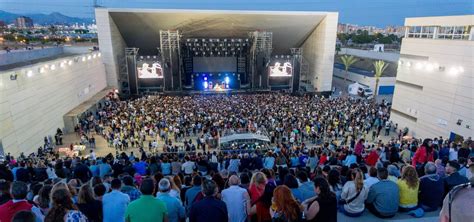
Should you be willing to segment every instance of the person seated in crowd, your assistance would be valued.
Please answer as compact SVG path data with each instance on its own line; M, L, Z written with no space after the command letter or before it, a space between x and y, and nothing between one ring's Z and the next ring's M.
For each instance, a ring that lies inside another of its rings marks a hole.
M168 222L168 213L166 205L162 200L157 199L153 197L154 187L155 189L154 181L148 178L143 180L140 187L140 192L143 194L136 200L131 202L128 206L126 211L125 216L127 222Z
M102 222L103 220L102 202L98 200L95 199L94 195L93 190L90 184L86 183L87 184L82 185L79 191L78 198L77 206L82 213L87 217L90 222Z
M216 198L218 192L218 188L216 183L211 180L205 179L202 183L201 188L202 186L202 192L205 198L192 204L189 214L189 222L227 222L229 219L226 204L222 201Z
M369 190L368 196L366 202L366 206L369 211L376 216L380 218L393 218L398 211L399 203L399 190L398 185L394 182L388 179L388 170L382 167L377 169L377 173L379 181L371 186Z
M419 181L417 173L414 167L410 165L408 165L403 168L401 178L397 182L400 194L399 209L402 212L406 212L414 210L418 207L418 199Z
M442 207L440 214L440 222L463 221L461 222L468 221L472 221L474 217L474 212L472 209L474 197L474 191L472 185L466 184L461 184L456 187L450 191L448 193L444 199ZM470 178L470 184L474 184L474 178Z
M301 206L292 194L289 187L285 185L280 185L275 188L273 192L273 198L272 205L270 209L270 214L272 217L272 221L278 222L279 221L284 222L288 221L289 222L297 222L302 220L302 215Z
M336 197L334 193L330 191L329 185L326 179L320 177L314 178L314 184L316 196L307 200L305 200L302 204L307 221L314 222L337 222L337 202Z
M290 175L286 175L284 179L284 183L283 184L290 188L292 194L296 199L299 203L303 202L304 200L303 194L299 188L297 179L293 175L289 174Z
M380 181L379 180L377 177L377 168L373 167L372 166L369 170L369 174L367 178L364 181L364 186L368 189L370 189L371 186L376 183Z
M465 177L460 175L458 171L460 168L460 164L455 161L449 161L447 165L446 166L446 173L448 176L444 178L444 187L445 195L454 187L458 185L463 184L468 182L468 179Z
M111 183L111 187L112 191L104 195L102 199L103 217L103 222L125 222L125 214L127 207L130 202L130 198L128 195L121 192L120 191L122 184L120 179L114 178Z
M339 208L341 212L348 216L352 217L356 217L361 216L365 209L364 203L367 197L368 193L368 188L364 187L363 174L360 169L353 169L350 174L351 181L346 182L342 188L341 199Z
M308 199L314 197L316 194L314 190L314 186L313 182L308 179L308 176L306 172L302 170L300 170L299 172L298 170L297 176L300 184L298 188L300 190L302 197L302 199L303 201Z
M179 198L173 197L169 194L171 189L171 183L169 179L165 178L164 178L159 181L158 186L158 187L160 191L160 195L158 195L157 199L162 200L166 205L168 213L168 221L171 222L177 222L181 221L186 218L185 217L185 210Z
M21 181L16 181L11 184L11 186L10 193L13 198L13 199L1 205L0 206L0 221L11 221L13 217L17 212L26 210L27 211L31 211L33 205L29 203L26 199L28 192L28 188L27 184Z
M420 178L419 193L418 198L419 202L419 206L426 212L432 211L436 211L441 204L444 194L444 185L443 180L436 172L436 166L433 162L429 162L424 166L425 175Z
M13 217L11 221L12 222L36 222L37 220L36 216L33 212L29 211L18 211Z
M234 222L245 222L247 218L247 212L249 212L251 203L250 201L250 197L246 189L240 187L240 179L236 175L232 175L228 180L229 188L223 190L221 194L223 200L227 206L229 221Z

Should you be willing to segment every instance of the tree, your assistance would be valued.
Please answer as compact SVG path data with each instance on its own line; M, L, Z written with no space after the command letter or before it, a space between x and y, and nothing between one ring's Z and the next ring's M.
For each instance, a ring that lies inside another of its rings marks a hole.
M351 65L358 61L358 59L351 55L344 55L340 57L345 67L345 69L346 75L344 79L344 83L346 83L347 79L349 74L348 71Z
M384 71L385 71L389 64L384 62L383 60L378 60L373 63L374 69L375 74L374 75L376 81L374 97L378 95L378 90L379 80L381 76L382 76Z

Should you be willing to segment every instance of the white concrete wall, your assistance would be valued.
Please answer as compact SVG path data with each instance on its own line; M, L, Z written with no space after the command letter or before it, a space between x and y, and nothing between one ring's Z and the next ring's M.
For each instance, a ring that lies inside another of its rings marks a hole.
M373 77L368 77L364 75L356 74L358 73L349 72L348 76L345 71L340 69L334 68L334 76L342 79L347 78L348 82L357 82L367 86L375 92L375 78ZM396 81L396 77L381 77L379 80L379 87L382 86L394 86Z
M344 54L373 59L376 60L383 60L393 62L398 62L400 55L400 53L388 52L382 52L367 50L356 49L348 48L341 48L341 50L338 54L344 55Z
M107 76L107 82L108 86L115 87L119 86L118 80L119 70L119 58L124 58L125 48L127 47L121 35L121 34L113 20L109 14L108 9L102 8L96 8L96 20L98 32L98 39L100 50L103 55L102 57L106 68Z
M417 118L416 122L392 112L391 119L402 128L407 126L415 137L448 137L451 131L465 137L474 136L474 55L474 41L458 40L424 39L404 38L402 44L401 55L414 55L400 58L402 64L398 66L397 80L420 86L412 87L403 84L396 83L393 101L393 108L407 115ZM430 71L424 67L417 68L417 64L426 64L433 64L437 63L440 67L444 67L444 70L435 69ZM450 70L454 67L462 67L464 71L456 74ZM459 118L463 120L461 125L455 124ZM465 128L468 124L472 129ZM423 56L418 59L414 56ZM471 26L473 21L471 18Z
M0 140L2 141L5 152L9 152L16 156L22 152L28 154L36 150L39 146L43 144L43 137L47 135L54 135L57 128L64 128L63 115L75 107L106 87L105 69L103 63L99 57L82 62L81 57L69 67L69 65L64 68L59 67L60 62L72 60L73 62L75 57L67 57L9 71L0 72ZM56 70L48 70L44 73L39 73L38 69L47 65L56 64ZM16 73L17 75L17 80L10 80L10 75ZM32 70L33 74L28 78L27 71Z
M9 53L4 52L0 53L0 66L17 63L22 62L49 57L55 56L59 55L63 53L63 47L52 47L48 48L40 49L42 48L36 48L32 50L14 50Z
M317 91L330 91L332 87L332 83L333 69L335 50L337 27L338 17L338 13L328 13L306 40L301 47L303 48L303 56L309 64L309 79Z

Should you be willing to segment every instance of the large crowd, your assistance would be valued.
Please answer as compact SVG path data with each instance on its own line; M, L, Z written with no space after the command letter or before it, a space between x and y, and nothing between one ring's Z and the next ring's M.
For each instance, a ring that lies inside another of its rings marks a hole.
M45 138L45 145L34 154L15 157L8 154L0 165L0 221L87 221L126 222L171 221L209 222L280 221L337 221L338 212L349 217L359 217L367 211L379 218L391 218L398 214L407 214L421 218L425 212L439 211L441 221L473 221L474 190L463 185L474 179L474 144L470 138L454 141L442 137L424 140L409 137L409 129L400 129L389 121L390 105L369 100L361 100L347 97L329 98L272 93L266 94L172 96L154 96L122 101L112 94L94 113L87 113L76 128L82 144L95 149L95 137L102 137L108 144L109 154L98 157L93 150L80 156L65 157L56 152L52 139ZM263 128L270 139L271 148L266 150L252 149L220 150L218 141L221 136L241 131L260 133ZM55 139L60 140L62 133L59 129ZM135 154L130 148L138 148Z

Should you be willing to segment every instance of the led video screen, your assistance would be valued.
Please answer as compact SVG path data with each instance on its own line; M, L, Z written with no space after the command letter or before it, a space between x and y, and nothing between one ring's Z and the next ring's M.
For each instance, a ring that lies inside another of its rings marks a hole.
M279 62L275 62L275 64L274 65L269 67L269 76L272 77L287 77L292 76L292 66L290 62L286 62L282 64Z
M205 73L226 72L236 72L237 70L237 57L193 57L193 72L198 73Z
M138 72L137 72L139 80L140 79L161 78L163 78L163 70L160 63L156 62L149 62L145 61L143 62L137 62L137 68Z

